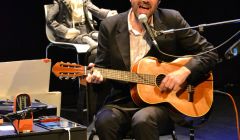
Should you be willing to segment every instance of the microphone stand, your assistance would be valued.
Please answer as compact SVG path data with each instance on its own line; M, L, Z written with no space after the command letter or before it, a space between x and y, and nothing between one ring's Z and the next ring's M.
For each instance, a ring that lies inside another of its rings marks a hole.
M171 29L163 31L159 31L153 30L155 36L163 35L164 33L164 35L173 33L178 31L182 31L190 29L194 29L199 28L199 31L203 31L204 27L207 27L219 25L232 23L236 23L240 22L240 19L234 19L236 20L231 20L219 22L212 23L206 24L202 24L195 26L188 27L184 28L175 29Z

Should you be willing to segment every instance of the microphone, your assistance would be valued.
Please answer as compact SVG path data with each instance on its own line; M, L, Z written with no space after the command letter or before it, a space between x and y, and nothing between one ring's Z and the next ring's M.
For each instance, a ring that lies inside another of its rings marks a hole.
M157 41L156 43L155 37L152 30L151 29L147 22L148 20L147 16L145 15L147 14L140 14L138 17L138 19L143 25L147 32L150 36L154 45L157 46L158 46Z
M227 49L224 55L226 59L231 59L233 57L238 55L240 50L240 38L238 41L234 43L231 47L228 48L230 49Z

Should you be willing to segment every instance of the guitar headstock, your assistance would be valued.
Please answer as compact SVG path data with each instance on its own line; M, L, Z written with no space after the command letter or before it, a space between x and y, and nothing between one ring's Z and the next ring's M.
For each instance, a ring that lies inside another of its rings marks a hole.
M80 65L75 63L71 63L57 62L52 68L52 72L54 73L56 77L59 77L59 79L65 78L66 79L70 79L68 78L75 79L77 77L86 75L86 73L85 66Z

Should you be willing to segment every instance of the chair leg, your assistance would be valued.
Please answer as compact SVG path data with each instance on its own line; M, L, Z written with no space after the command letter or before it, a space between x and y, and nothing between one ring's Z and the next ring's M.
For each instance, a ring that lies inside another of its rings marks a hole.
M97 135L95 130L92 130L90 133L88 140L93 140L95 135L96 137Z
M189 131L190 131L189 136L190 136L190 140L194 140L194 136L195 136L194 132L195 132L194 128L190 128Z
M54 43L49 43L46 47L45 52L45 58L48 58L48 52L49 46L50 48L53 44Z
M177 140L176 134L175 130L173 130L171 135L173 140Z

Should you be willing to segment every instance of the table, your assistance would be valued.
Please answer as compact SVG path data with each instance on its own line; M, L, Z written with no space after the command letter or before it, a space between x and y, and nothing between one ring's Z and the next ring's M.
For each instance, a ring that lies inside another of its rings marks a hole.
M42 127L38 122L34 122L33 130L32 132L16 134L14 130L3 130L5 127L6 129L12 126L9 122L5 122L4 124L0 126L0 140L69 140L69 133L70 135L70 139L73 140L87 140L87 127L68 120L63 118L62 117L60 121L65 121L62 123L66 125L70 123L71 124L69 132L62 127L61 128L51 129Z

